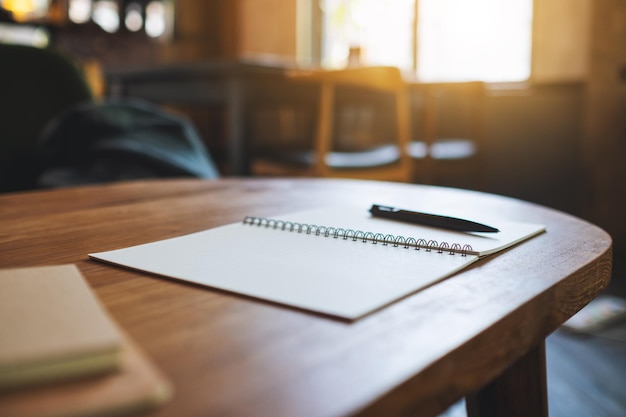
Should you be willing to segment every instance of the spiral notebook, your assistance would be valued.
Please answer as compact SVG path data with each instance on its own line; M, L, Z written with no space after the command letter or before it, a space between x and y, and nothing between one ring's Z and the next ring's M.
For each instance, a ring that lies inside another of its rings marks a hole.
M109 263L303 309L352 320L363 316L452 275L482 257L509 247L544 231L545 226L525 223L498 222L499 233L463 233L403 223L372 217L365 207L330 207L267 218L249 216L239 222L183 236L112 251L89 254L91 258Z

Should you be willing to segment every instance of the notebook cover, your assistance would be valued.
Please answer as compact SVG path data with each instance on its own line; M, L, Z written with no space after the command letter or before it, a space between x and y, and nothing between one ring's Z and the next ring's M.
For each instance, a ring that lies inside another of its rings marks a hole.
M72 265L62 265L0 270L0 391L60 380L64 380L96 373L111 371L119 367L121 340L118 330L76 267Z
M115 372L67 382L16 391L0 393L0 415L4 417L56 417L123 416L154 408L166 402L172 396L172 388L168 381L127 337L122 336L121 368Z

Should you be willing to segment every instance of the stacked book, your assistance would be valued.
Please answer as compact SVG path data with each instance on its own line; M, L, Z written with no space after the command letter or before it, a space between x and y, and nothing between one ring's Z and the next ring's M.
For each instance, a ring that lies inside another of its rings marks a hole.
M0 417L54 416L125 415L159 405L171 396L171 388L167 381L108 315L76 267L72 265L0 270Z

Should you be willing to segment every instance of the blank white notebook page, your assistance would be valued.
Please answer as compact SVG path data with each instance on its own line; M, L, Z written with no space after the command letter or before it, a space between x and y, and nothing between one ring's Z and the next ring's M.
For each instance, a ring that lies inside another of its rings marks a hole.
M478 259L477 255L451 254L447 251L407 248L357 239L310 234L241 223L236 223L180 237L108 252L89 254L92 258L177 279L183 280L295 307L349 319L356 319L403 297L443 279L460 270ZM368 231L376 232L391 221L371 218L365 209L365 214L349 209L332 209L277 217L292 220L299 218L302 222L327 221L329 226L340 227L342 222L353 216L360 219L354 223ZM407 237L413 232L423 232L429 229L392 222L395 235L402 231Z

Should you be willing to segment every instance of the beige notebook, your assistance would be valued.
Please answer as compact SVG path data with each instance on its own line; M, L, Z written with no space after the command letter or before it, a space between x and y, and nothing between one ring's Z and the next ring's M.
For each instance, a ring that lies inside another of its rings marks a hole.
M0 391L49 382L68 379L115 370L121 364L121 336L115 325L103 309L76 267L72 265L37 267L0 270Z
M118 371L72 381L14 391L0 393L0 417L84 417L95 416L99 417L112 416L118 417L136 413L161 405L171 397L172 392L171 385L163 376L133 344L128 338L122 336L121 366Z

